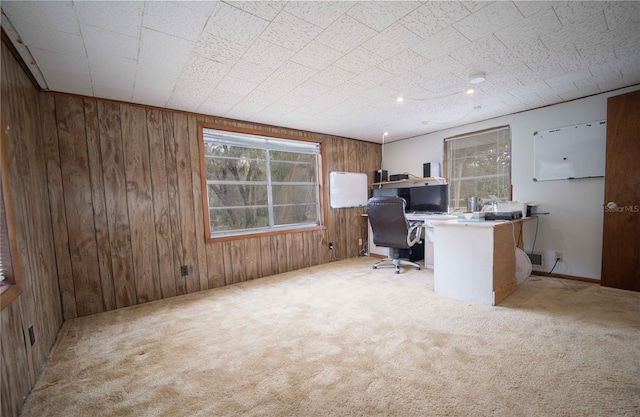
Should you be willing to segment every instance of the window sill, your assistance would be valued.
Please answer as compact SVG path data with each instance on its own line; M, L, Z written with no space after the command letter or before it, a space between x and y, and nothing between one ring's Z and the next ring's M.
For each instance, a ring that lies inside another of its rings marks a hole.
M0 287L0 310L4 310L7 306L19 296L22 292L19 286L15 285L8 285Z
M206 239L206 243L211 243L227 241L249 239L258 238L268 236L281 235L299 233L318 230L325 230L327 226L319 225L318 226L314 226L299 228L291 228L287 229L266 231L253 233L249 233L229 235L221 236L209 237Z

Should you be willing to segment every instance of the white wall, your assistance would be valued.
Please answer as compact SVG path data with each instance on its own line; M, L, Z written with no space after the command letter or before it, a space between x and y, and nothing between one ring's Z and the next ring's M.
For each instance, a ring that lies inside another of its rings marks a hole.
M534 248L535 221L527 222L524 232L524 250L544 253L547 272L553 265L554 251L563 251L564 262L558 264L553 272L578 277L600 279L601 268L604 184L603 178L533 182L533 132L569 126L606 119L606 98L640 89L635 86L607 93L539 109L480 122L395 142L385 144L383 165L390 175L406 172L422 177L423 163L443 160L444 138L499 126L510 125L512 134L512 179L514 200L539 203L538 211L551 213L539 217L537 236Z

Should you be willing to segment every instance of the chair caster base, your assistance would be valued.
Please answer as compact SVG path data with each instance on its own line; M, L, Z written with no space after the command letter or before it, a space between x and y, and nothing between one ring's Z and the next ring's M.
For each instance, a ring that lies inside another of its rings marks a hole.
M402 267L408 266L415 267L416 270L421 270L421 267L415 262L410 261L406 259L391 258L387 258L376 262L373 266L372 264L372 269L378 269L379 265L381 267L385 266L389 264L394 267L394 274L400 274Z

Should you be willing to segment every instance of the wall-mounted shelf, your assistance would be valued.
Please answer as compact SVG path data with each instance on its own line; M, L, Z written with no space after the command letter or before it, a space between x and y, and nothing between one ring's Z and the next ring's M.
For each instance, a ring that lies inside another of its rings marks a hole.
M402 186L403 184L406 186L410 186L417 183L426 183L423 185L428 185L429 183L442 184L447 184L446 178L440 177L425 177L421 178L413 178L405 179L394 181L388 181L376 183L372 183L372 187L380 187L392 185L395 186Z

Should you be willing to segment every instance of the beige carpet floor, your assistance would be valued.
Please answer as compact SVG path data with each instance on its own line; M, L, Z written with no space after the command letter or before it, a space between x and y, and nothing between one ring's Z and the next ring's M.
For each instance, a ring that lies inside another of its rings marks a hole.
M45 368L23 408L23 416L445 416L640 416L640 293L603 288L598 285L548 278L526 280L517 291L495 308L434 295L432 271L408 269L396 276L391 269L371 270L374 259L362 258L339 262L65 322Z

